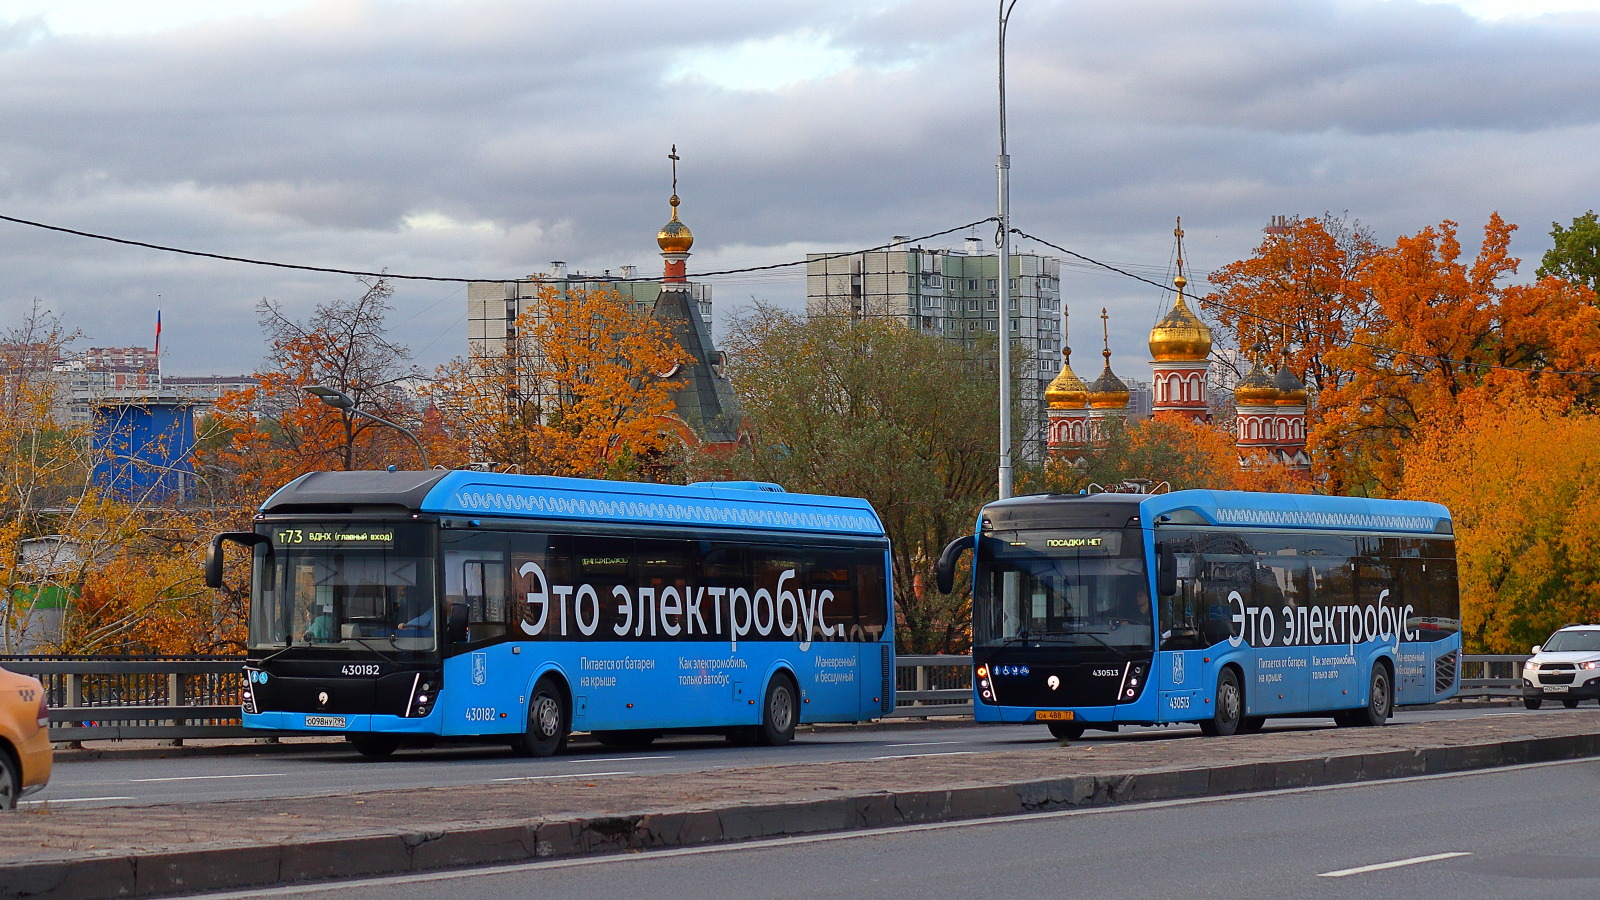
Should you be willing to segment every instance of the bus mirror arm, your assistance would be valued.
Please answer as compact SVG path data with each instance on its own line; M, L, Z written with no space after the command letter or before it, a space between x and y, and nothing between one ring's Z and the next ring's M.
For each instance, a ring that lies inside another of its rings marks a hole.
M944 549L940 555L936 568L936 587L941 593L950 594L954 587L955 565L962 551L973 547L974 541L974 535L967 535L951 541Z
M208 549L205 560L205 582L208 587L219 590L222 586L223 555L222 544L226 542L236 543L246 547L268 542L268 551L270 555L270 544L267 536L251 532L224 532L214 536Z
M1170 597L1178 594L1177 566L1176 555L1167 542L1158 542L1157 547L1158 554L1157 575L1157 591L1161 597Z

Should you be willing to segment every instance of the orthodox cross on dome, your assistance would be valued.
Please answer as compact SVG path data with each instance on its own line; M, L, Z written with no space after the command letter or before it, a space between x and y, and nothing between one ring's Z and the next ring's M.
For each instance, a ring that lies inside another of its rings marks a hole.
M676 164L680 159L676 152L675 142L671 147L668 158L671 160L672 176L672 196L675 201L677 198L676 184L677 186Z
M1103 307L1101 316L1103 325L1103 343L1104 347L1102 356L1105 358L1107 368L1109 368L1109 361L1111 354L1109 348L1108 325L1108 314L1107 309Z

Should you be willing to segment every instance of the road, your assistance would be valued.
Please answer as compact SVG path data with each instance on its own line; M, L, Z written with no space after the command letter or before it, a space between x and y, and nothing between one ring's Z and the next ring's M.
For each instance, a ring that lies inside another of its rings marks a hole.
M976 897L1173 898L1204 900L1287 897L1368 900L1374 896L1425 898L1571 898L1600 896L1600 845L1582 836L1600 780L1600 761L1582 760L1470 773L1192 801L1178 801L747 844L530 864L485 870L345 882L334 888L282 888L220 894L211 897L315 900L338 890L339 900L393 900L633 897L691 895L700 900L806 897L929 900Z
M735 767L977 753L1056 745L1043 727L901 726L879 728L827 728L798 736L794 744L781 748L734 747L719 737L668 737L642 751L622 752L579 739L564 754L548 759L521 759L496 746L446 746L424 750L405 750L386 760L365 760L337 743L326 749L227 756L189 755L163 759L108 759L58 764L48 788L24 801L23 806L138 806L168 803L336 794L360 791L486 783L509 780L581 778L591 780L628 775L667 775ZM1200 739L1193 725L1158 728L1130 728L1116 734L1088 732L1085 741L1127 741ZM1539 715L1522 709L1490 708L1403 710L1393 721L1402 722L1465 717ZM1332 727L1326 718L1272 722L1267 729Z

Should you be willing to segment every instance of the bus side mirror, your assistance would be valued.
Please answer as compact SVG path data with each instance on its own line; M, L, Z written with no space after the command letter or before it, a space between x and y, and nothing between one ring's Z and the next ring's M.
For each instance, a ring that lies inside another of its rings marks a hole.
M962 551L971 548L974 542L974 535L967 535L951 541L943 550L936 565L936 586L939 591L946 594L951 593L954 587L955 566Z
M447 627L447 633L450 641L456 643L466 643L468 639L469 608L467 604L461 603L452 603L449 607Z
M230 542L248 546L269 542L267 536L251 532L224 532L214 536L208 548L204 565L205 584L210 588L217 589L222 588L223 556L222 543Z
M1178 594L1177 564L1176 555L1169 545L1161 541L1157 546L1158 553L1157 578L1157 590L1160 596L1170 597Z

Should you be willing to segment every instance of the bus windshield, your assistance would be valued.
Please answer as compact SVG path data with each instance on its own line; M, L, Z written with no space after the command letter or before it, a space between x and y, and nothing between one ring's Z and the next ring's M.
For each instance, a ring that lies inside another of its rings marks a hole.
M1148 653L1154 649L1154 633L1140 531L1134 530L1065 530L1016 532L986 536L985 550L979 554L974 605L974 636L976 645L999 646L1016 643L1107 649L1122 653Z
M415 552L422 535L401 533L415 528L353 529L348 527L273 528L274 553L257 555L251 611L251 648L268 650L295 645L402 656L431 652L438 646L433 563L431 556Z

